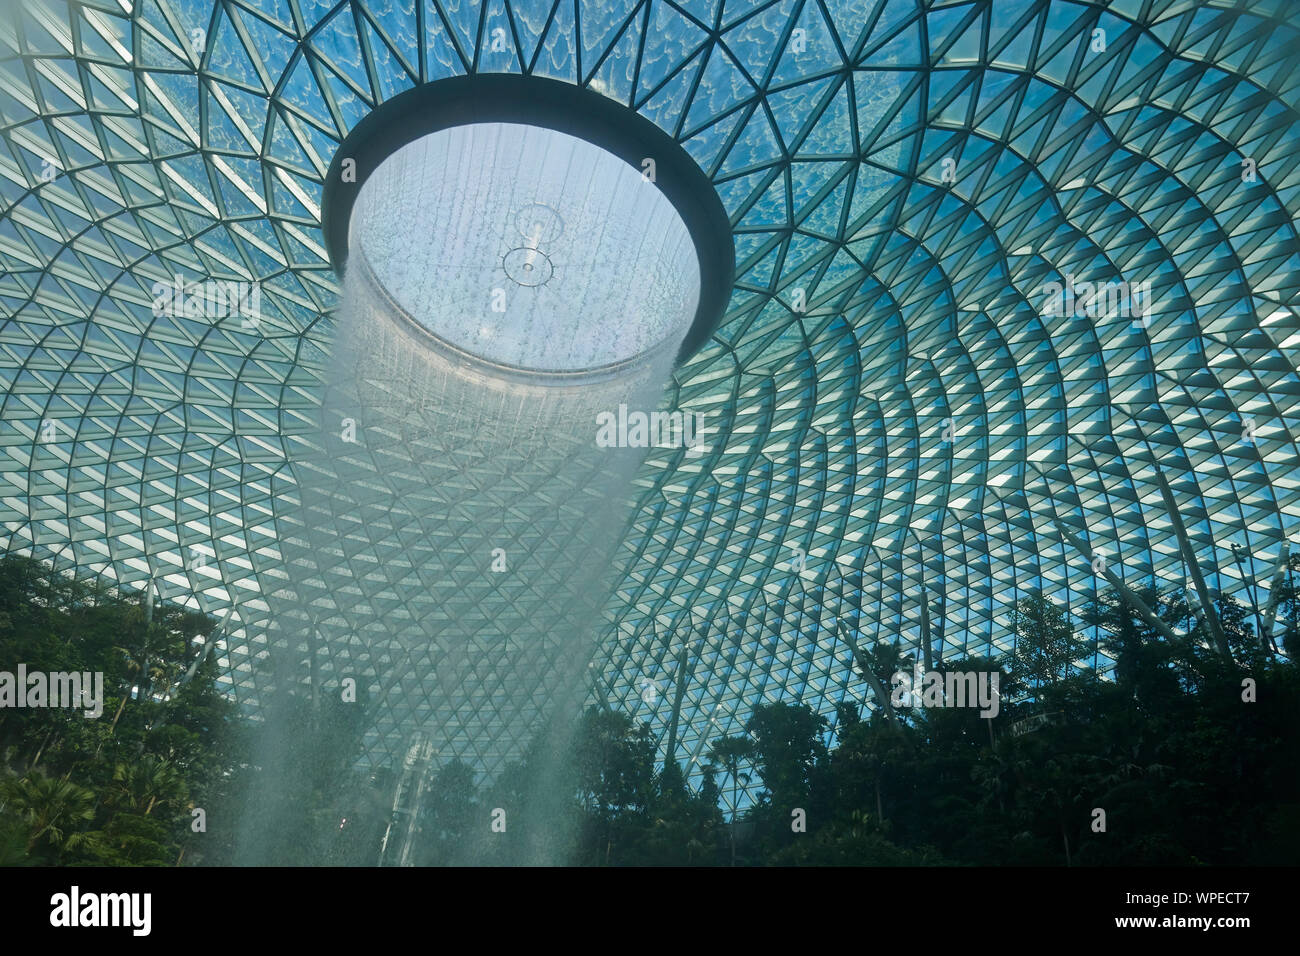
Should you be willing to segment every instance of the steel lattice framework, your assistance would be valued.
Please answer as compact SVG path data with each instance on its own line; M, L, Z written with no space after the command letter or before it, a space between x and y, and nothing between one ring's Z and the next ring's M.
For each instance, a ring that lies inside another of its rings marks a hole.
M228 620L221 648L234 693L255 704L270 590L281 577L277 517L295 494L294 463L318 399L337 288L320 229L322 183L340 140L375 105L414 85L472 72L534 73L590 87L638 111L680 142L713 181L733 223L738 276L727 317L712 341L675 374L673 406L705 415L712 447L701 459L657 449L642 469L605 643L592 668L594 692L672 737L678 760L700 759L711 737L738 729L757 701L799 698L830 714L838 700L867 698L847 641L917 640L923 607L947 655L1009 648L1008 606L1027 591L1044 590L1077 610L1097 592L1096 554L1128 584L1184 583L1190 550L1212 586L1262 598L1288 536L1300 530L1300 308L1298 32L1285 3L842 0L341 0L34 0L0 19L0 521L6 546L191 604ZM262 283L261 323L154 316L151 289L175 275ZM1051 289L1147 288L1146 317L1050 308ZM1169 504L1187 529L1181 548Z

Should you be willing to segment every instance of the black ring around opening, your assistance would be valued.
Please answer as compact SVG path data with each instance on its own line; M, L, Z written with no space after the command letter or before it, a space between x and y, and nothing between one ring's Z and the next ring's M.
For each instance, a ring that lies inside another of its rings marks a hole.
M709 340L721 321L731 295L734 278L735 258L730 220L708 177L681 146L652 122L619 103L589 89L549 78L511 74L474 74L441 80L405 91L379 105L350 131L334 156L325 181L322 204L322 226L328 254L337 274L342 275L348 257L348 230L353 206L366 179L394 152L428 134L453 127L479 123L515 123L550 129L578 137L624 160L640 172L645 158L655 161L655 184L672 204L692 238L700 265L700 295L695 317L678 353L677 364L685 362ZM343 160L355 159L355 182L342 182Z

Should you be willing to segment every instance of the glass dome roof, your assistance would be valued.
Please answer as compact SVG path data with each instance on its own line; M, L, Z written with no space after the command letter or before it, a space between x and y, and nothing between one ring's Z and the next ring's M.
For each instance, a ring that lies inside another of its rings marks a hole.
M1285 541L1300 532L1300 432L1297 33L1287 4L1140 2L837 0L451 3L432 0L34 0L0 17L0 521L5 545L137 588L152 579L165 596L229 619L222 646L233 693L255 706L268 637L266 594L283 578L278 523L317 400L337 289L320 224L323 181L340 141L373 107L416 85L467 73L530 73L589 88L638 112L676 140L710 177L732 221L737 275L726 317L711 340L675 373L669 405L705 416L708 453L656 448L643 468L591 692L669 736L674 685L684 687L676 758L700 759L709 738L738 730L757 701L800 698L830 716L839 700L868 698L843 635L915 644L924 608L946 655L1009 648L1008 607L1038 589L1079 611L1099 587L1095 556L1126 583L1184 584L1193 556L1211 585L1264 598ZM201 315L154 307L158 284L245 283L259 307ZM416 696L391 702L385 720L437 719L439 702ZM418 615L424 594L394 595L394 606Z

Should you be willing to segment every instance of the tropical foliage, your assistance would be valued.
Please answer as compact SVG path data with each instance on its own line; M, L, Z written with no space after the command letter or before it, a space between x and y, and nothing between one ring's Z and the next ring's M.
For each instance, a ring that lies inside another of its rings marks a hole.
M366 701L349 705L294 685L262 702L257 719L241 716L218 685L211 618L77 581L28 558L0 558L0 666L104 672L104 717L57 709L0 709L0 863L145 865L267 863L464 865L563 861L584 865L1272 864L1300 857L1300 626L1299 556L1277 582L1275 606L1257 612L1222 594L1209 615L1183 591L1103 592L1077 621L1044 595L1027 596L1012 611L1015 651L999 659L971 657L932 665L944 671L999 672L1002 701L996 718L971 707L926 707L889 701L891 674L909 669L922 651L896 642L858 649L854 664L868 699L841 701L831 720L796 701L755 706L742 731L710 740L694 763L660 762L653 729L607 707L590 707L575 724L545 728L522 759L488 782L466 764L426 753L404 768L363 772L353 762L366 724ZM1116 664L1105 677L1093 672L1099 649ZM195 830L195 810L203 810L208 826Z

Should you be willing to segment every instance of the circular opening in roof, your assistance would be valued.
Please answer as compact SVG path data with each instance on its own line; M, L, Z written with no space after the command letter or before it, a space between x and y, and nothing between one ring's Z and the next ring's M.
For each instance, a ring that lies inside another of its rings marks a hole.
M676 350L692 325L700 299L700 266L690 231L669 199L626 161L579 137L547 128L509 123L474 123L426 134L387 157L364 183L351 212L349 259L355 269L360 259L376 283L402 311L441 343L495 366L546 373L576 373L620 365L668 349Z
M353 128L339 148L325 182L322 210L325 239L335 270L342 274L356 254L358 269L432 346L445 346L459 359L505 371L578 380L595 371L615 370L680 343L679 363L699 349L717 328L731 295L735 261L730 221L708 177L670 136L629 108L590 90L542 77L485 74L447 79L406 91L380 105Z

